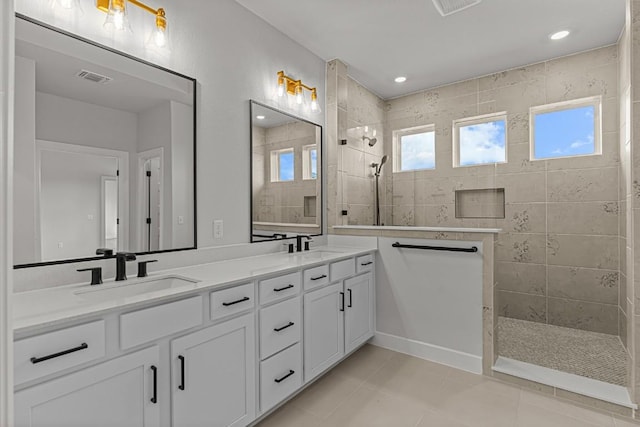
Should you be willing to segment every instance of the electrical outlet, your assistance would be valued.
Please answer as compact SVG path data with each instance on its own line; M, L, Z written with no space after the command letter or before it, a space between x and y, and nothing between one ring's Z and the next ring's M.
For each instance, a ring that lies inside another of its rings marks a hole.
M219 239L223 237L223 220L214 220L213 227L213 229L214 239Z
M184 216L178 216L178 224L180 225L184 224Z

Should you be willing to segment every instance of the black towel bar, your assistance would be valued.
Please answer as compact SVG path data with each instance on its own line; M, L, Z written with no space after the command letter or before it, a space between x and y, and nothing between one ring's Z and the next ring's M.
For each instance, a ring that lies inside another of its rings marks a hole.
M478 252L478 249L475 245L469 248L451 247L432 246L416 245L411 245L403 244L396 242L391 245L396 248L418 249L425 250L445 251L458 252L464 252L473 253Z

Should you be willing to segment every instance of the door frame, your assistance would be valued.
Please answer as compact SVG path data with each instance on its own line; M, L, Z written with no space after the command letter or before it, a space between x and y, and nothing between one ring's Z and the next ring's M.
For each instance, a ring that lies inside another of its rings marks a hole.
M163 234L164 217L164 148L160 147L140 152L137 155L137 190L136 215L135 219L136 249L144 248L144 221L146 217L145 212L146 202L142 196L144 193L145 178L144 164L149 160L156 158L160 159L159 183L160 189L159 200L160 210L158 226L160 230L158 250L163 250L164 244L164 232ZM141 252L145 252L143 249Z
M118 214L119 218L118 237L118 252L129 248L124 245L129 243L129 153L124 151L108 149L36 139L35 143L36 151L35 161L36 181L35 209L36 213L35 236L36 244L39 250L36 254L37 258L36 262L42 262L41 206L40 202L41 194L41 169L42 151L48 151L63 152L77 154L87 154L99 156L116 158L118 161Z

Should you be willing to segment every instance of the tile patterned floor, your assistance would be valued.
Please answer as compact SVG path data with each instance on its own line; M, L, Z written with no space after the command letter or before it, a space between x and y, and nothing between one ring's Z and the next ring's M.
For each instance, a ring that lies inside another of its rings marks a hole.
M550 325L508 318L500 317L498 325L498 355L517 360L622 386L627 386L627 354L620 340L617 336Z
M635 423L529 391L485 377L468 373L370 345L366 345L349 358L259 424L260 427L504 427L639 427Z

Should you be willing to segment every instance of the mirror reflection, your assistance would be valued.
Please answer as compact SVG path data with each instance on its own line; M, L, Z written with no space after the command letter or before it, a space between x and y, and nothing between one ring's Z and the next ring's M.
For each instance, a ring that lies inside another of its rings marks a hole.
M14 261L21 266L40 263L95 257L97 249L142 253L195 247L194 174L194 102L195 84L194 80L114 52L25 19L18 17L16 21L15 154Z
M322 128L318 125L292 116L256 102L251 101L252 183L252 242L285 238L299 234L316 235L322 233L321 166L321 150Z

